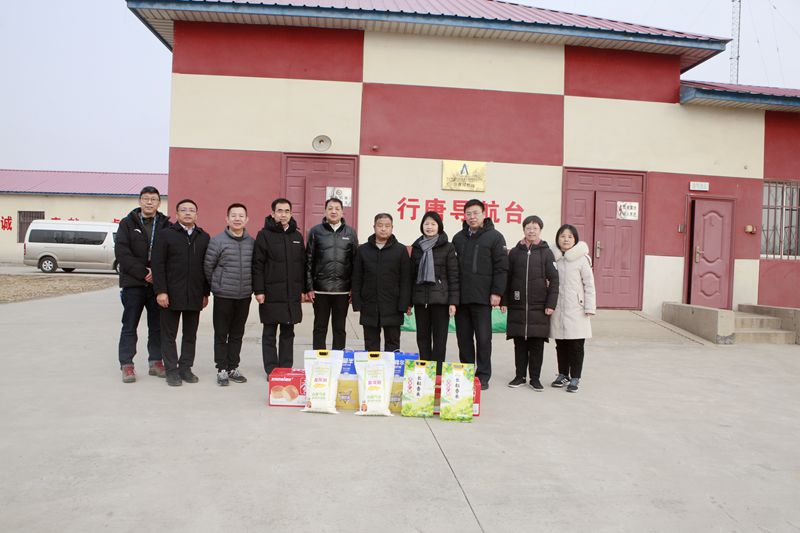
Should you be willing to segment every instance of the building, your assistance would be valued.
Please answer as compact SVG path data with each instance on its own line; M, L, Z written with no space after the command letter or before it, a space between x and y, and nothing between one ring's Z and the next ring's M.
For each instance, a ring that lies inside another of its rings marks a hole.
M659 317L662 301L680 301L729 309L740 302L800 307L800 265L798 247L798 199L800 191L800 91L680 80L682 73L724 50L729 39L690 34L488 0L438 1L331 0L215 1L128 0L128 7L173 53L169 181L173 195L194 197L201 206L201 223L213 232L222 228L225 205L244 199L257 226L276 195L291 198L302 230L320 221L325 198L336 193L346 198L345 217L364 238L371 233L372 215L383 210L395 215L398 238L408 244L418 235L421 214L430 208L442 212L450 236L460 229L462 202L478 196L510 243L522 237L518 223L529 213L545 219L544 237L551 242L561 221L573 223L593 251L600 307L640 309Z
M80 172L0 169L0 262L21 263L23 258L23 244L25 235L31 220L42 219L117 222L136 207L140 190L148 184L158 188L162 196L161 211L167 213L167 174Z

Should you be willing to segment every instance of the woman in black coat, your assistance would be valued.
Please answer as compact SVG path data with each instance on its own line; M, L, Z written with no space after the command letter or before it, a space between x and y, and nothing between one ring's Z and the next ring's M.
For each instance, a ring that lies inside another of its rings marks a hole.
M418 351L421 360L437 361L437 375L441 374L442 364L445 360L449 318L455 314L460 294L458 262L453 244L449 242L440 215L432 210L424 214L420 226L421 236L413 243L411 252L413 284L412 294L416 323Z
M554 256L547 243L540 239L543 222L538 216L529 216L523 222L524 238L509 252L509 265L507 289L503 297L501 310L508 311L507 324L507 338L514 340L516 377L509 383L509 387L518 387L526 383L526 368L529 373L531 387L537 391L542 391L543 387L540 381L544 342L548 340L550 325L550 318L557 304L559 282Z

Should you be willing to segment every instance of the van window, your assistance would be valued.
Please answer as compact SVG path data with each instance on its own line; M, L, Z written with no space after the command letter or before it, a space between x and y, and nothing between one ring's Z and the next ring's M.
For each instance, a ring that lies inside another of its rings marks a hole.
M37 230L31 230L29 238L29 242L36 243L49 243L68 244L91 245L101 245L105 240L107 232L91 231L75 231L53 230Z

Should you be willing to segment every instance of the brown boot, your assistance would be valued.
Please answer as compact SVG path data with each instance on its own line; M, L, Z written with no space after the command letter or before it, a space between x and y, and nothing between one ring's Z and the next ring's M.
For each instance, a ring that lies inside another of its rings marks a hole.
M156 376L160 378L166 378L166 373L164 365L162 361L151 361L149 364L149 376Z
M123 383L132 383L136 381L136 377L134 367L134 365L131 364L127 365L122 365L122 379Z

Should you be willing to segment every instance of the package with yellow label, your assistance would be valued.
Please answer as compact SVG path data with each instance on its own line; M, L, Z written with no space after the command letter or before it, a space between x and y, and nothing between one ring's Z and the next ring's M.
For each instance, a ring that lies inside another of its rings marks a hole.
M389 408L389 404L395 368L394 352L355 352L354 356L356 370L358 378L359 400L359 408L355 414L359 415L392 416Z
M406 360L403 380L402 403L401 416L420 417L430 417L434 415L434 406L436 375L436 362L417 360Z
M355 367L354 352L350 350L345 350L342 368L339 378L339 382L336 403L337 410L354 410L358 409L358 381Z
M403 389L403 384L406 361L419 359L419 354L415 353L409 353L395 352L395 368L389 407L391 412L396 413L401 412Z
M336 403L339 379L343 361L343 352L339 350L305 350L304 355L304 366L306 378L306 404L303 411L337 414Z
M443 366L441 392L441 402L440 419L445 420L471 422L473 417L473 404L474 400L473 393L475 368L473 364L445 362Z

